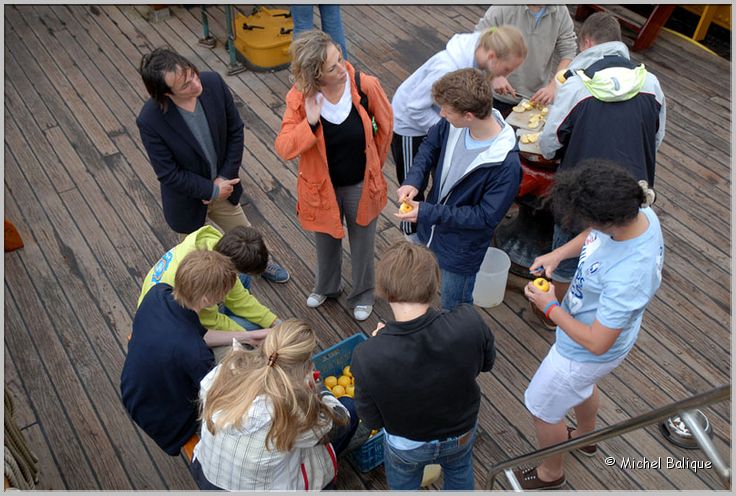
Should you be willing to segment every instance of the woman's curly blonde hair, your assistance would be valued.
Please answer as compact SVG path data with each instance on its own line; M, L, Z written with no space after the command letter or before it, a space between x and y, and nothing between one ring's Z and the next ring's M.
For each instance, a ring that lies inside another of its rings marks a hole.
M322 76L322 68L327 57L327 52L330 44L340 51L340 47L335 43L329 35L319 30L310 30L302 33L292 42L290 47L291 63L291 76L298 90L305 95L311 95L317 93L320 88L319 81Z

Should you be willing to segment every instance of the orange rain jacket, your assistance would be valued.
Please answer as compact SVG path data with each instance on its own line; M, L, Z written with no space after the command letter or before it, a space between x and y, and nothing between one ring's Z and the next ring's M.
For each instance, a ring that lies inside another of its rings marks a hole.
M344 237L345 233L340 216L335 193L329 175L323 130L322 125L313 133L307 120L304 104L305 96L293 86L286 96L286 109L280 132L275 141L276 152L283 160L291 160L299 156L297 186L297 217L305 230L325 233L339 239ZM358 225L366 226L381 213L387 202L387 183L381 171L388 154L393 132L393 115L390 103L377 78L361 73L361 89L367 96L370 113L375 119L378 130L374 136L371 118L360 103L360 98L355 83L355 69L346 61L346 66L351 82L352 100L363 122L366 146L366 163L363 192L360 199L356 221Z

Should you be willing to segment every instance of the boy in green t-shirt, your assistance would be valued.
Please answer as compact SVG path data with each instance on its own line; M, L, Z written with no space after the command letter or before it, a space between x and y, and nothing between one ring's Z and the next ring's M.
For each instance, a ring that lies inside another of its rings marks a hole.
M158 283L164 283L174 286L176 270L186 255L195 250L211 250L216 251L230 258L241 275L224 299L224 312L220 312L218 306L214 305L202 309L199 313L200 323L209 330L204 339L210 347L230 345L233 338L243 343L256 343L263 339L271 327L281 322L276 315L258 301L249 291L249 275L258 275L264 271L268 262L268 251L259 232L251 227L238 226L224 235L211 226L206 225L187 236L183 241L164 254L145 277L137 305L139 305L148 291Z

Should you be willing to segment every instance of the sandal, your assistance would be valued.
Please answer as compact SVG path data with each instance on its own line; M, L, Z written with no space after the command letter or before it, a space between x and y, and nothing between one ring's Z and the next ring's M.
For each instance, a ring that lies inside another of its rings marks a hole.
M590 457L594 457L597 453L597 445L588 445L586 446L582 446L576 450L580 452L586 456ZM572 434L576 429L575 427L567 426L568 440L573 439Z

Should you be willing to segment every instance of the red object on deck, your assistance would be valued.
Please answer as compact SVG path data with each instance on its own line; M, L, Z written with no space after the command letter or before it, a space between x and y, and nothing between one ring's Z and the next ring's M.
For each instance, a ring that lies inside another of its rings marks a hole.
M7 252L13 251L23 247L24 245L19 233L13 223L5 219L4 234L4 251Z
M555 170L537 167L532 167L522 160L521 162L522 174L522 178L517 198L520 198L529 195L540 197L546 196L553 182L554 178Z

